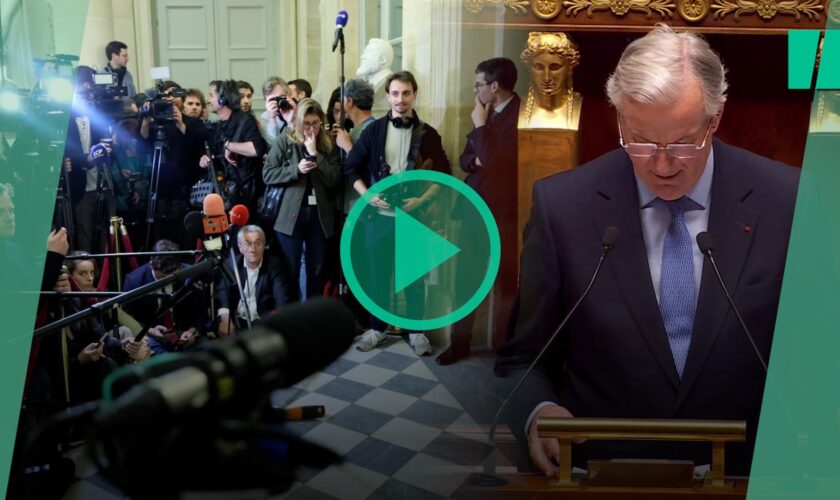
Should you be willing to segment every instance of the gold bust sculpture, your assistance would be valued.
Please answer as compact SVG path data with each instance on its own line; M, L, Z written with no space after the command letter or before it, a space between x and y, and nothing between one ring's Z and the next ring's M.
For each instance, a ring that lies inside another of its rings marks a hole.
M582 96L574 92L572 80L573 68L579 63L580 55L576 47L567 34L553 32L531 32L528 37L527 45L519 57L529 65L530 84L525 105L521 108L518 125L522 129L560 129L577 130L579 125Z

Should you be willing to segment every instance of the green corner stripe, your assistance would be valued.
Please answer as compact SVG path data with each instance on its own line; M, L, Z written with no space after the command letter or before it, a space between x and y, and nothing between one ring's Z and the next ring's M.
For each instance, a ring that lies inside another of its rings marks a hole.
M840 195L840 170L837 161L840 152L840 91L816 91L804 158L769 368L768 382L765 389L748 493L748 500L818 498L840 498L840 353ZM828 43L826 39L818 78L823 78L823 70L840 65L840 53L827 51Z
M816 84L816 89L835 90L840 90L840 30L836 29L828 29L825 34L823 45L821 62L818 73ZM836 5L835 9L840 10Z
M55 204L56 189L70 109L69 102L50 101L45 94L38 100L19 94L35 87L38 82L33 58L44 58L54 53L79 55L88 7L88 0L51 0L38 2L21 1L0 2L0 20L2 24L1 52L6 55L4 61L7 79L0 91L0 132L8 139L10 131L15 133L14 145L3 144L3 157L0 161L0 183L11 184L14 196L0 195L0 302L2 309L3 326L0 344L0 483L0 494L5 497L9 482L9 476L21 409L25 377L29 359L38 295L32 292L40 289L48 236ZM47 111L59 111L64 114L50 114L51 119L46 118ZM22 91L16 91L9 82L13 82ZM14 223L9 217L13 205ZM71 86L71 79L66 79L65 87Z
M788 89L811 89L812 87L816 56L820 33L818 30L791 30L788 34Z

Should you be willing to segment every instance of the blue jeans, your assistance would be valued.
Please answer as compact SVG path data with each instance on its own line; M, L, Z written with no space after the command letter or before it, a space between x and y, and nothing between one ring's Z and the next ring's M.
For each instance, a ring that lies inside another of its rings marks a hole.
M305 253L305 290L301 290L301 300L323 295L324 286L322 272L326 246L326 240L318 214L316 206L303 205L299 213L298 218L291 236L279 232L275 232L281 249L288 266L292 273L292 283L300 284L302 262L301 258Z

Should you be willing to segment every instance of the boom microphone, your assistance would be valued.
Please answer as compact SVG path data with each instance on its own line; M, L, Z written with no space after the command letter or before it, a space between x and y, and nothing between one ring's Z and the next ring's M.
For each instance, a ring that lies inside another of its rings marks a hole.
M356 334L354 317L347 307L334 299L314 299L304 303L287 306L276 314L266 318L252 331L206 344L201 351L189 354L163 355L156 366L119 369L106 380L104 392L113 396L113 401L105 401L95 421L103 430L112 430L125 425L141 425L149 419L168 419L191 418L202 412L235 412L249 407L268 391L278 387L288 387L329 365L350 347ZM121 394L115 394L114 390L125 377L136 383ZM147 370L155 374L147 380L143 374Z

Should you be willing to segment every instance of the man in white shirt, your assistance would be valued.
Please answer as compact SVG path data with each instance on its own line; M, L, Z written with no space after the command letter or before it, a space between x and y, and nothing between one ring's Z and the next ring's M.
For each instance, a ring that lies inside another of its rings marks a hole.
M289 273L281 260L265 254L265 233L258 225L247 225L240 230L236 238L241 255L237 257L237 265L244 295L240 295L238 285L227 278L223 278L216 294L219 324L217 331L220 336L234 335L238 330L247 328L248 320L254 321L272 313L281 306L297 300L295 293L297 287L291 286ZM230 263L226 263L226 267L230 270ZM228 275L234 276L232 271ZM235 307L235 312L230 311Z

